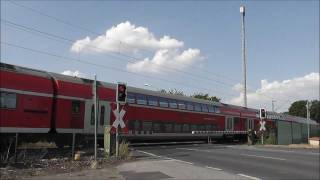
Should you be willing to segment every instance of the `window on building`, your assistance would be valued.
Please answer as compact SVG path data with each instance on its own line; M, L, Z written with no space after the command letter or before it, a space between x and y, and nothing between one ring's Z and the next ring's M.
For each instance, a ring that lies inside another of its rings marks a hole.
M201 112L201 105L199 103L195 103L194 108L195 106L195 111Z
M187 110L193 111L194 110L194 106L193 103L189 102L187 104Z
M80 101L72 101L72 114L79 114L80 112Z
M208 111L214 113L215 111L215 109L213 105L208 105Z
M202 112L208 112L208 108L206 104L201 104L202 110Z
M100 125L103 126L104 124L105 108L105 106L101 106L100 117Z
M220 108L219 107L215 107L215 111L216 113L220 113Z
M233 130L233 117L227 117L226 120L226 126L225 130Z
M153 106L158 106L158 101L157 97L152 96L148 96L148 105Z
M135 103L135 94L131 93L128 93L127 96L127 102L133 104Z
M170 99L169 102L169 107L172 108L177 108L177 104L176 100L174 100Z
M168 107L168 100L164 98L159 98L159 103L160 107Z
M2 92L1 91L0 102L0 107L3 108L7 108L12 109L16 108L17 101L17 97L16 93Z
M178 108L181 109L186 109L186 103L182 101L178 101Z
M136 97L137 104L144 105L148 104L147 103L146 96L141 94L137 94Z
M95 123L95 118L94 105L92 105L91 108L91 117L90 121L91 125L94 125Z

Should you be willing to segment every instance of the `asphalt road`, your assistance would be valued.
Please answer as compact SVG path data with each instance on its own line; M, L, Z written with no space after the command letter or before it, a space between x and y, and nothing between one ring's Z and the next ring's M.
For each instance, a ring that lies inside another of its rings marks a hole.
M251 179L295 179L299 180L316 179L316 180L320 179L319 170L320 172L319 161L319 149L294 149L257 147L244 145L228 145L206 144L195 144L191 145L172 145L146 146L134 147L135 150L157 158L170 158L188 163L195 166L199 166L227 172L228 173L236 174Z

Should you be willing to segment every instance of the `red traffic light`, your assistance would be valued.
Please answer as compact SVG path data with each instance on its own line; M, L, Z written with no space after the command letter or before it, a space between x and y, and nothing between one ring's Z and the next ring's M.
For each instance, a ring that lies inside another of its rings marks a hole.
M263 108L261 108L260 111L260 119L266 119L267 114L265 109Z
M117 102L121 103L125 103L126 101L127 92L126 91L126 84L120 84L120 82L117 86Z

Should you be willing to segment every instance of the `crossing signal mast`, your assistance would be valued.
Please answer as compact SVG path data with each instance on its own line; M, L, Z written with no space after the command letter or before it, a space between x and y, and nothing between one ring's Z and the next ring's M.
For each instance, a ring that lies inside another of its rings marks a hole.
M260 115L260 123L261 139L261 143L264 144L264 131L266 130L265 125L266 121L264 121L267 117L267 113L266 109L262 108L260 108L259 117Z
M117 84L116 95L117 112L118 114L117 118L121 117L120 116L120 112L119 110L120 108L120 104L124 104L126 103L127 93L127 88L126 83L122 83L118 82ZM118 126L117 124L116 131L116 157L118 157L119 151L119 135Z

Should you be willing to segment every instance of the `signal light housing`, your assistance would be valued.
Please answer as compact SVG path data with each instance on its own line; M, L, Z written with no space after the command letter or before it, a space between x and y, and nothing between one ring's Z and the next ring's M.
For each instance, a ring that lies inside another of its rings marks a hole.
M117 91L116 95L117 99L116 98L117 102L118 103L126 103L127 92L127 88L125 83L118 83L117 86Z
M266 119L267 117L267 113L266 109L262 108L260 108L260 119Z

